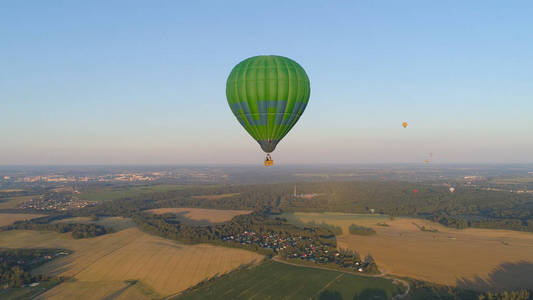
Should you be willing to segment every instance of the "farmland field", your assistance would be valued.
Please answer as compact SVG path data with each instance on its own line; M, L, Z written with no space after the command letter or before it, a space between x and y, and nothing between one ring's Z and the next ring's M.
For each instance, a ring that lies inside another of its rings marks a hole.
M365 255L369 253L373 255L381 269L388 273L444 284L483 289L491 285L497 288L533 288L533 277L524 275L533 271L533 233L502 230L480 229L471 228L460 230L453 229L425 220L409 218L396 218L392 220L386 216L378 215L364 215L333 213L296 213L285 215L292 221L327 223L341 227L344 234L337 237L339 247L351 248ZM373 228L378 234L371 236L349 235L347 228L352 223ZM436 232L422 231L422 227L437 231Z
M490 181L491 183L498 184L516 184L533 183L533 177L517 177L513 178L497 178Z
M192 221L196 221L195 223L201 222L206 223L218 223L225 222L230 220L237 215L248 214L252 212L248 210L226 210L212 209L190 208L160 208L158 209L147 210L155 214L174 213L182 215L184 220L189 219Z
M175 298L181 300L200 299L319 299L320 295L338 293L344 299L350 299L362 293L385 296L382 298L366 298L370 299L387 299L396 294L403 292L403 286L397 285L388 279L365 277L341 272L303 267L299 267L272 261L268 261L251 269L239 270L205 285L193 291Z
M39 214L30 214L10 213L0 213L0 226L4 226L12 224L13 222L23 220L27 220L44 216L45 215Z
M114 200L127 197L134 197L143 194L147 194L157 192L162 192L175 191L193 187L192 185L188 186L180 185L150 185L146 186L142 186L109 188L96 189L87 191L81 193L79 197L84 200L91 201L103 201Z
M250 251L211 246L203 244L190 246L146 234L135 228L130 228L94 238L74 240L67 234L20 230L0 232L0 247L14 248L37 247L62 248L74 250L73 254L55 260L36 269L35 272L53 275L60 275L73 278L43 293L42 298L59 299L101 299L107 297L118 299L145 299L172 295L196 284L206 278L232 270L240 265L262 260L262 256ZM131 285L127 280L137 282Z
M192 198L199 199L213 200L217 200L234 196L241 194L239 193L226 193L228 194L223 194L205 195L200 195L192 196Z
M22 196L18 197L14 197L3 199L0 200L0 209L8 209L15 208L20 204L35 197L36 196Z

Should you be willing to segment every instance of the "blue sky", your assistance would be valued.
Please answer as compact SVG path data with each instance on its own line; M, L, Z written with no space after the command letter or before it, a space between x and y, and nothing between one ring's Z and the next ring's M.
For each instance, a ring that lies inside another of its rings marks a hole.
M0 164L117 164L182 163L260 163L264 156L259 146L240 126L227 105L225 97L225 81L233 66L247 57L263 54L283 55L298 61L309 74L312 89L309 105L299 122L278 146L272 157L279 163L356 163L423 162L432 151L435 163L533 162L533 2L526 1L256 1L1 1L0 9ZM405 119L410 125L406 130L400 126Z

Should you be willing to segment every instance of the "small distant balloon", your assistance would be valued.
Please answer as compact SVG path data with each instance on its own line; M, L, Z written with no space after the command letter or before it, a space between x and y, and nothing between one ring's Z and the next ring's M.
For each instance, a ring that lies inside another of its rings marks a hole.
M427 164L431 163L430 162L430 160L426 159L424 162Z
M403 122L402 125L405 129L408 125L408 123L407 122Z
M419 193L418 192L418 189L414 189L413 192L415 194Z
M453 193L455 192L455 188L454 187L450 187L449 190L452 194Z

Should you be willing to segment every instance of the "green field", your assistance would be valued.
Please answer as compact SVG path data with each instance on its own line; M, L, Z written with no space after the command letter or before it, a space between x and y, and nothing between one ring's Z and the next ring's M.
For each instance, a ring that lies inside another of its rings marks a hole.
M515 177L511 178L496 178L490 181L490 183L499 184L516 184L533 183L533 177Z
M114 200L127 197L134 197L143 194L148 194L156 192L164 192L181 190L183 189L192 187L193 186L175 185L150 185L148 186L143 186L123 187L100 189L96 189L83 192L80 194L80 198L84 200L91 201L103 201Z
M342 233L346 234L350 232L349 228L352 223L356 223L358 225L370 227L379 223L385 223L390 220L390 216L379 214L355 214L349 213L327 212L322 213L286 212L280 216L287 219L288 222L296 225L315 224L322 224L324 223L333 226L341 227Z
M353 299L357 295L359 299L389 299L394 295L404 292L404 286L394 284L390 279L365 277L341 272L294 266L276 262L269 261L251 269L239 270L208 283L192 291L186 293L175 298L180 300L189 299L310 299Z
M23 196L15 197L0 199L0 209L10 209L15 208L22 203L36 197L38 197L34 195L32 196Z

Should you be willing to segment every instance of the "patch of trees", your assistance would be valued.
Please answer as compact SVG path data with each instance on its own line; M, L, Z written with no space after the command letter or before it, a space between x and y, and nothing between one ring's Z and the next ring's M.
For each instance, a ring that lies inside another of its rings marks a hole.
M440 213L431 216L428 219L442 224L449 227L453 227L458 229L462 229L470 227L477 228L502 229L533 232L533 219L521 220L523 219L501 218L494 218L482 217L474 219L468 216L451 216L444 213Z
M378 267L374 259L370 254L362 259L359 253L350 249L340 248L337 253L335 259L335 263L345 268L355 269L357 271L361 270L366 273L373 274L378 274L379 272Z
M367 255L363 261L363 266L366 273L373 274L378 274L379 272L378 266L377 265L373 257L369 254L370 255Z
M418 299L422 300L429 299L456 300L454 299L477 300L480 293L474 291L451 286L448 286L415 280L409 280L410 290L407 299Z
M420 231L427 232L431 232L435 233L439 231L438 230L434 228L428 227L427 227L424 225L420 225L416 223L413 222L412 224L416 226Z
M362 226L354 224L351 224L349 227L349 232L350 234L359 235L375 235L376 233L376 232L373 228L367 227Z
M533 299L533 296L530 291L526 290L518 290L520 291L515 291L493 292L489 292L482 294L478 296L478 300L526 300Z
M48 261L57 256L58 253L68 253L64 250L60 249L0 249L0 288L4 289L7 288L21 287L27 284L38 281L48 280L48 277L44 275L34 275L30 273L30 270Z
M53 215L24 221L18 221L3 228L5 230L36 230L43 231L41 230L53 231L63 233L71 232L73 238L77 239L95 237L111 232L110 229L100 225L94 224L66 223L51 223L51 222L62 219L70 215Z
M474 300L533 300L532 291L527 290L492 292L481 292L457 287L441 285L433 283L409 279L410 291L406 299L432 299L453 300L457 299Z
M378 267L374 259L370 254L362 258L358 252L353 250L349 249L340 248L335 258L335 262L339 265L345 268L355 269L356 271L360 270L370 274L378 274L379 272Z
M169 207L195 207L219 209L241 209L277 212L287 211L316 212L330 211L335 212L366 213L373 212L395 216L409 216L433 220L447 226L459 228L476 227L518 230L533 232L533 194L521 194L499 191L488 191L478 187L458 186L454 193L450 193L447 186L424 183L400 182L387 181L385 182L331 182L297 183L298 191L302 193L319 195L311 198L303 198L294 195L294 184L233 185L212 187L199 187L175 191L158 192L104 202L94 207L88 207L72 213L83 215L116 215L130 217L146 209ZM219 194L235 194L218 200L191 198L196 195L216 195ZM414 193L415 188L418 192Z

